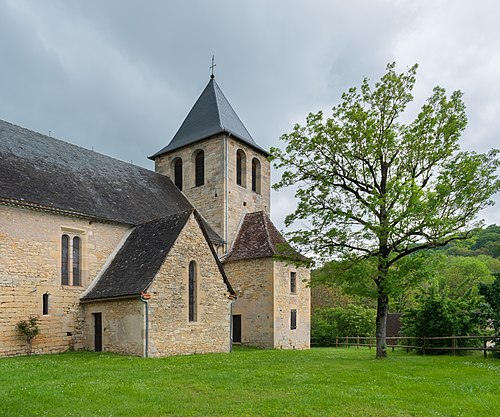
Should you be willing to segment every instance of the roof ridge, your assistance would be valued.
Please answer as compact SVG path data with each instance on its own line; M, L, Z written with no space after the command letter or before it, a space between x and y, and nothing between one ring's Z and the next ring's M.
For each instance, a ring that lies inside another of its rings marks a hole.
M33 134L41 136L44 138L62 143L69 146L80 149L86 152L89 152L100 155L100 156L111 159L119 163L129 165L140 170L145 171L158 175L162 175L152 170L118 158L104 154L104 153L75 144L65 139L61 139L57 137L51 136L45 134L31 129L8 121L0 119L0 123L1 122L32 133Z
M218 84L216 83L214 78L210 78L209 85L211 82L214 93L216 105L215 107L217 112L217 118L219 123L219 127L224 131L226 129L222 122L220 107L219 96L217 90L221 91L219 87L218 89Z
M270 248L274 255L277 253L276 250L275 246L272 241L269 230L269 228L267 220L266 215L263 211L255 212L257 213L261 213L261 218L264 224L264 228L266 233L267 242Z

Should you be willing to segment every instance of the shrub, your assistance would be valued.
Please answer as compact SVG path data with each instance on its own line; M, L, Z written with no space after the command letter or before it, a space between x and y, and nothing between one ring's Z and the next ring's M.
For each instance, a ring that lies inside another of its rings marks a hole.
M345 307L329 308L319 308L315 310L312 317L311 332L311 337L317 346L331 346L335 344L335 339L338 338L361 336L374 336L375 332L375 321L376 313L374 309L353 305L349 305Z
M434 337L461 336L480 334L482 329L486 328L486 318L483 313L484 307L479 297L465 297L452 299L445 293L441 293L433 287L417 297L416 306L405 311L402 317L402 331L404 335L416 338L415 345L424 346L424 338ZM441 347L451 347L451 340L428 340L425 345L432 348ZM457 346L481 345L482 341L466 340L458 340ZM438 350L434 353L445 353Z
M16 328L17 332L25 336L27 344L28 351L28 355L31 355L32 351L32 342L35 337L39 334L39 329L38 324L39 318L36 316L30 316L28 320L22 320L17 323Z

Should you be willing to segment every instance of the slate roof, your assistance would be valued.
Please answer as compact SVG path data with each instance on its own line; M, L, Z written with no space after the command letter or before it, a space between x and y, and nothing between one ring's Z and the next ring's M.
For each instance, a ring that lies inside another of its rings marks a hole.
M230 252L223 260L224 263L237 260L277 256L303 262L309 262L310 260L293 249L287 242L268 217L263 211L246 214Z
M190 203L169 178L146 169L71 144L0 120L0 203L9 204L18 204L107 221L136 225L155 219L184 211L193 207ZM220 243L224 240L212 229L207 228L211 238L216 243Z
M148 289L180 233L193 212L204 234L206 233L202 222L194 210L189 210L149 222L136 226L119 251L95 284L80 300L89 301L114 298L124 298L138 296ZM211 245L209 246L218 265L229 292L235 295L227 279L220 263Z
M186 118L169 144L165 147L153 155L148 158L152 159L161 155L221 133L228 133L267 156L269 154L264 149L258 146L220 89L214 78L211 78L208 84L188 114Z

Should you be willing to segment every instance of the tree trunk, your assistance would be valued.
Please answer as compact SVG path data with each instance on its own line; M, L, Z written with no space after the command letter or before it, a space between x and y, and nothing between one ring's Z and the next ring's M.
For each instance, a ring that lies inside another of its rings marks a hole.
M387 356L386 341L386 328L388 308L388 295L383 294L380 290L377 303L376 331L376 358L384 358Z

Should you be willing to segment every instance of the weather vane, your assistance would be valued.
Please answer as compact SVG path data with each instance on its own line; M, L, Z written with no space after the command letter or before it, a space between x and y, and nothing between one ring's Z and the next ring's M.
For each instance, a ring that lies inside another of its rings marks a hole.
M214 54L212 57L212 64L209 68L211 69L211 77L213 80L214 76L214 68L216 65L214 62Z

